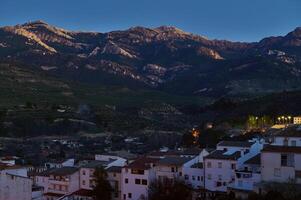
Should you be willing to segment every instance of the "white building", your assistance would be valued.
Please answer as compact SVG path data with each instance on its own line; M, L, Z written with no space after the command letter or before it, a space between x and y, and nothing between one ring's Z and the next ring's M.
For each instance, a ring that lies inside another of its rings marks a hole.
M291 180L297 181L295 182L299 184L301 183L301 147L278 146L267 146L262 150L261 157L261 177L262 181L267 182L287 182Z
M301 116L295 116L297 117L293 117L293 123L296 124L300 125L301 123Z
M296 146L301 147L301 127L297 126L291 126L276 132L271 137L270 136L268 141L271 145L284 146Z
M205 159L205 188L210 191L226 192L228 187L228 186L232 185L235 181L235 171L240 168L245 162L259 153L263 146L261 142L257 141L251 142L229 141L223 141L218 144L216 150L210 153Z
M148 192L149 186L156 178L155 169L154 171L155 164L159 159L155 158L143 157L137 159L131 163L122 168L121 178L122 180L121 185L121 189L122 199L125 200L137 200L148 197Z
M235 194L236 198L246 199L248 196L248 194L254 190L257 184L261 182L261 156L262 155L258 154L257 155L251 158L244 163L239 169L235 170L235 181L231 184L229 184L228 189L228 191L233 191Z
M32 196L32 181L31 179L27 177L27 173L26 169L15 166L9 166L6 164L1 163L0 168L0 200L31 200Z
M184 164L189 162L189 161L193 159L188 157L173 156L171 157L166 157L159 160L156 164L155 168L156 176L157 180L165 182L169 182L172 183L176 180L180 179L182 180L184 179L183 170Z
M62 167L60 168L56 168L50 169L44 172L42 172L35 176L35 185L40 186L44 188L44 199L47 200L54 200L67 194L70 194L80 189L79 179L80 181L79 173L79 169L75 167Z

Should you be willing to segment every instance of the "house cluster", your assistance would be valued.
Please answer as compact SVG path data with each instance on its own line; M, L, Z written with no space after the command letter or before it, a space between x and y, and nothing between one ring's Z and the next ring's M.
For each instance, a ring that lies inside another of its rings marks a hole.
M289 127L282 130L275 130L265 138L257 138L247 141L222 141L217 144L215 149L201 149L197 148L172 150L165 148L134 158L125 158L114 155L95 155L94 160L79 160L69 159L59 162L48 162L42 167L37 168L31 167L17 166L13 158L0 158L0 200L8 200L21 199L28 200L32 199L41 200L92 200L92 192L95 185L94 171L100 167L105 169L108 175L108 180L112 187L112 200L132 200L147 199L152 182L160 181L168 184L178 180L184 182L192 188L199 198L203 199L224 193L232 192L238 197L245 199L250 192L265 193L268 183L282 183L293 182L297 185L301 183L301 129L297 127Z

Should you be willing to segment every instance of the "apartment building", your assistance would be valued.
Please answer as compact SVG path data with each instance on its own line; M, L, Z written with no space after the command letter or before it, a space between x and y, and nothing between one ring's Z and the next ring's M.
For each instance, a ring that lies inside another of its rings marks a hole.
M31 179L27 177L27 172L25 168L12 165L5 163L0 163L0 200L31 200L32 198L32 181Z
M262 150L261 155L261 180L264 182L280 182L284 183L292 180L301 185L301 147L283 146L267 146Z
M45 200L55 200L65 195L70 194L80 189L80 184L79 182L80 178L79 169L75 167L61 167L63 168L58 168L50 169L46 171L42 172L35 176L35 185L40 186L44 188L44 195L43 195Z
M148 196L148 190L151 183L156 180L155 166L159 159L157 158L142 157L137 159L131 163L122 168L121 177L122 181L121 184L121 188L122 200L137 200L141 198L147 198Z
M219 143L218 142L216 150L212 152L207 156L205 158L205 182L204 186L207 190L212 191L223 192L227 192L228 186L232 185L235 182L236 170L240 169L245 162L259 153L263 146L263 144L259 141L244 142L238 141L223 141Z
M235 170L235 179L233 183L228 185L228 191L233 191L235 194L236 198L246 199L247 198L249 193L255 190L256 185L261 182L261 157L260 153L259 153L245 162L242 166Z

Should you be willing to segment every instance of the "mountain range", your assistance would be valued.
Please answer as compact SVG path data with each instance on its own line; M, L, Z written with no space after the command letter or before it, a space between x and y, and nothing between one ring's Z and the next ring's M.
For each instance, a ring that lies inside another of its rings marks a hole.
M22 80L31 83L38 81L32 76L26 76L26 73L43 74L43 78L37 80L59 80L64 90L68 90L68 83L85 85L85 87L112 86L125 87L134 90L150 90L178 96L193 96L216 99L222 97L229 97L248 98L286 91L296 91L301 89L301 28L297 28L285 36L267 37L258 42L247 43L243 42L234 42L223 40L211 40L203 36L192 34L171 26L163 26L156 28L134 27L127 30L107 32L108 33L70 31L50 25L42 21L36 21L14 26L0 27L0 63L5 64L0 70L0 77L9 69L11 73L15 69L8 66L17 67L18 72L26 71L25 76L22 72ZM52 87L58 87L55 81L47 81L48 85L53 83ZM20 83L20 72L16 78ZM15 80L12 73L10 80Z

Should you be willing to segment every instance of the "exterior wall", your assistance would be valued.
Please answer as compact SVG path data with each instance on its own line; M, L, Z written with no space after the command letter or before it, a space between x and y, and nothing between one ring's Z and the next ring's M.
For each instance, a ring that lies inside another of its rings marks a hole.
M80 188L83 189L92 190L93 188L93 175L95 170L90 168L81 168L80 171Z
M44 188L44 192L45 194L48 190L49 182L49 177L45 176L36 176L34 179L34 181L35 185L40 186Z
M249 191L253 191L255 184L260 182L261 180L261 175L262 174L253 172L249 172L239 171L241 172L236 172L235 182L230 186L231 188L239 190Z
M51 175L50 177L44 176L36 176L35 178L35 182L37 186L41 186L44 187L44 193L48 193L65 194L63 195L68 194L76 191L80 188L79 181L79 173L78 171L74 173L75 174L64 176L60 176L59 179L57 179L53 176Z
M216 191L225 192L227 191L227 187L229 183L233 183L235 179L235 171L237 164L237 162L232 160L225 160L209 159L205 159L205 188L211 191ZM236 166L233 170L232 168L232 164ZM210 165L207 163L211 163L211 168ZM221 166L219 166L220 164L221 162ZM217 184L220 183L220 185Z
M15 169L11 168L13 169L5 169L4 171L8 173L9 174L10 174L23 177L27 177L27 168L17 168Z
M155 180L156 176L154 170L152 169L144 170L144 174L132 174L131 169L125 168L123 168L122 171L121 193L122 195L121 199L124 200L138 200L142 197L148 198L148 189L151 182ZM135 179L138 179L143 180L141 179L147 180L147 185L137 184L135 184ZM128 183L125 183L125 179L128 179ZM131 198L129 198L129 194L131 194Z
M32 180L28 178L12 175L6 174L6 172L1 171L0 174L0 200L31 200L32 190Z
M183 173L184 179L186 184L191 185L193 188L198 189L204 187L204 169L202 168L198 168L184 167L183 169Z
M155 167L156 177L158 180L169 179L172 181L176 180L174 179L179 179L183 178L183 176L182 167L180 167L172 165L159 165ZM171 170L173 169L174 171Z
M277 136L273 138L273 141L271 145L284 146L296 146L301 147L301 137L285 137Z
M282 166L281 163L281 153L273 152L262 152L261 157L261 175L262 181L286 182L292 179L296 179L297 183L301 183L301 181L300 177L296 177L295 171L300 171L301 169L301 154L290 154L293 156L294 160L294 164L291 166Z

